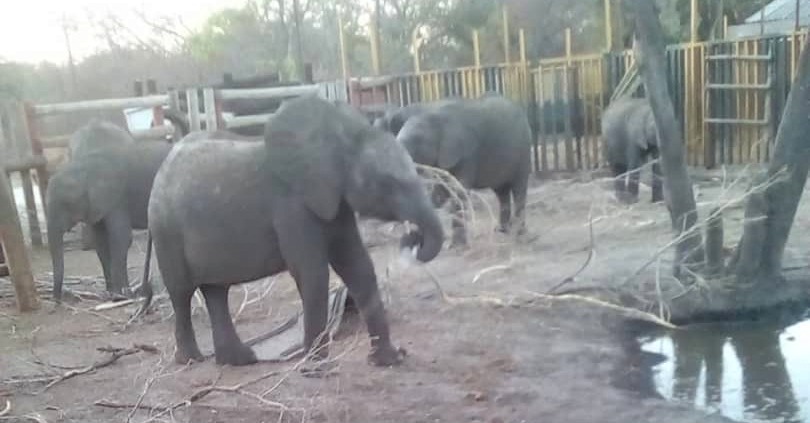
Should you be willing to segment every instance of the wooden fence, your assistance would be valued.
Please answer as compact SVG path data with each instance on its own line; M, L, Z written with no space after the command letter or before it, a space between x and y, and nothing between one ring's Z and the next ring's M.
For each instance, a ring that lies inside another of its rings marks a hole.
M36 172L40 198L39 206L44 208L49 175L48 163L45 152L49 149L67 149L71 133L44 138L40 136L39 120L46 116L84 112L121 111L132 108L153 108L152 128L130 131L136 140L158 139L170 136L177 141L178 133L172 125L164 120L164 108L185 111L191 131L241 128L249 125L264 124L272 114L237 116L226 118L222 112L221 103L228 100L245 100L275 98L281 99L313 94L335 100L347 100L345 84L333 82L271 88L233 89L193 88L185 91L186 105L181 107L180 92L172 90L164 94L151 94L136 97L49 104L36 104L11 102L0 103L0 169L9 174L18 173L21 177L32 245L42 245L42 234L32 182L32 172Z
M603 164L600 128L602 111L635 62L631 51L584 55L573 55L530 62L525 60L525 45L521 44L521 58L519 62L425 71L379 77L359 78L352 85L354 105L379 114L387 108L448 98L475 98L487 92L497 92L524 105L536 136L534 152L535 170L547 172L597 169ZM669 46L666 53L670 94L687 143L687 160L690 165L712 167L725 164L737 164L767 161L795 71L802 41L807 34L803 31L788 35L739 40L681 44Z

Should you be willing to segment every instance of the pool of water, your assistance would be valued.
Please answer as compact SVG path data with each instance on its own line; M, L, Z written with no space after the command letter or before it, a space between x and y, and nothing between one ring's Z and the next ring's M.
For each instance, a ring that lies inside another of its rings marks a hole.
M704 410L720 413L732 419L750 422L793 422L810 423L810 313L804 311L787 315L763 317L753 321L734 323L694 325L682 330L643 336L640 340L644 351L665 355L668 359L653 367L653 378L659 393L669 400L684 402Z

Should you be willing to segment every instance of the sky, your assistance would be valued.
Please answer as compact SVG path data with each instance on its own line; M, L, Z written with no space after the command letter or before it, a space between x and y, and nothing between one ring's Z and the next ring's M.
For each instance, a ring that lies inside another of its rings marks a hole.
M7 6L12 0L3 0L4 5L0 14L0 59L36 63L46 60L60 64L67 62L67 48L61 22L63 14L77 23L79 28L69 33L75 59L80 59L93 53L99 46L98 42L82 22L86 20L86 13L88 9L100 12L112 11L118 13L141 9L147 16L182 16L187 27L196 28L212 13L226 7L237 7L244 4L245 0L26 0L14 1L14 7Z

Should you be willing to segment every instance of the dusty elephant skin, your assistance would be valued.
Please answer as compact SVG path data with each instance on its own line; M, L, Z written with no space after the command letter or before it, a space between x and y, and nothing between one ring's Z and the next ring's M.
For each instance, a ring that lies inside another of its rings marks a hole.
M91 227L97 254L102 266L107 292L115 294L128 295L127 253L132 241L132 229L147 229L147 207L153 179L160 165L171 149L171 144L161 141L136 142L126 130L110 123L97 120L93 120L73 134L70 142L71 160L51 178L46 194L46 210L49 242L54 278L53 296L56 301L61 301L64 272L64 234L80 221Z
M355 213L383 220L409 221L419 226L419 236L409 238L419 243L417 259L430 262L440 251L444 239L441 224L409 156L391 135L371 126L365 119L347 106L339 106L311 96L286 101L269 122L264 143L244 142L227 138L182 140L171 153L157 174L149 207L150 230L162 275L175 312L176 362L202 359L192 326L190 300L197 288L203 292L212 325L216 363L242 365L257 361L254 352L239 339L228 309L228 287L288 270L295 280L304 308L304 347L319 359L327 354L324 340L318 338L326 326L330 264L343 281L365 318L371 339L370 361L377 365L394 365L402 360L402 351L392 345L373 266L358 231Z
M640 173L638 170L648 158L658 159L658 151L656 127L648 99L628 98L619 100L609 105L603 114L602 121L602 132L604 139L605 155L615 178L614 187L618 200L626 202L636 202L638 198ZM652 168L653 177L652 182L652 202L658 202L663 200L663 193L660 166L656 161ZM630 171L626 185L624 177L618 178Z
M457 100L446 103L413 117L406 122L396 138L408 151L416 163L440 168L452 173L466 189L492 189L497 196L500 207L500 231L508 232L511 226L516 226L518 234L525 232L524 210L529 176L531 169L531 132L525 111L516 104L496 95L487 95L475 100ZM453 219L453 245L466 245L466 231L460 219ZM441 207L450 195L443 187L437 187L434 191L434 204ZM514 219L517 223L512 225L512 206L514 202ZM460 205L452 204L456 214L460 209Z

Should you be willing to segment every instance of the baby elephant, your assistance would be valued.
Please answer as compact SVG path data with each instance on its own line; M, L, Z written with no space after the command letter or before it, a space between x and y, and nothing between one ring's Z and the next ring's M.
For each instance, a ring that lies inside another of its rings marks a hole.
M440 168L452 173L466 189L491 189L496 193L500 206L500 230L507 233L512 225L510 202L514 202L514 215L518 234L525 233L525 224L523 216L531 164L531 132L526 113L520 106L500 96L490 95L478 99L449 101L408 119L396 138L408 151L416 163ZM466 231L462 222L454 218L452 245L466 245ZM442 186L434 190L434 205L441 206L450 194ZM459 211L461 205L453 203L454 214Z
M659 202L663 200L662 183L660 166L657 160L659 155L656 126L648 100L644 98L628 98L612 102L604 112L602 118L602 131L604 142L605 155L615 178L614 187L618 200L626 202L636 202L638 198L640 168L650 156L656 161L652 167L652 202ZM623 175L629 172L627 184Z

